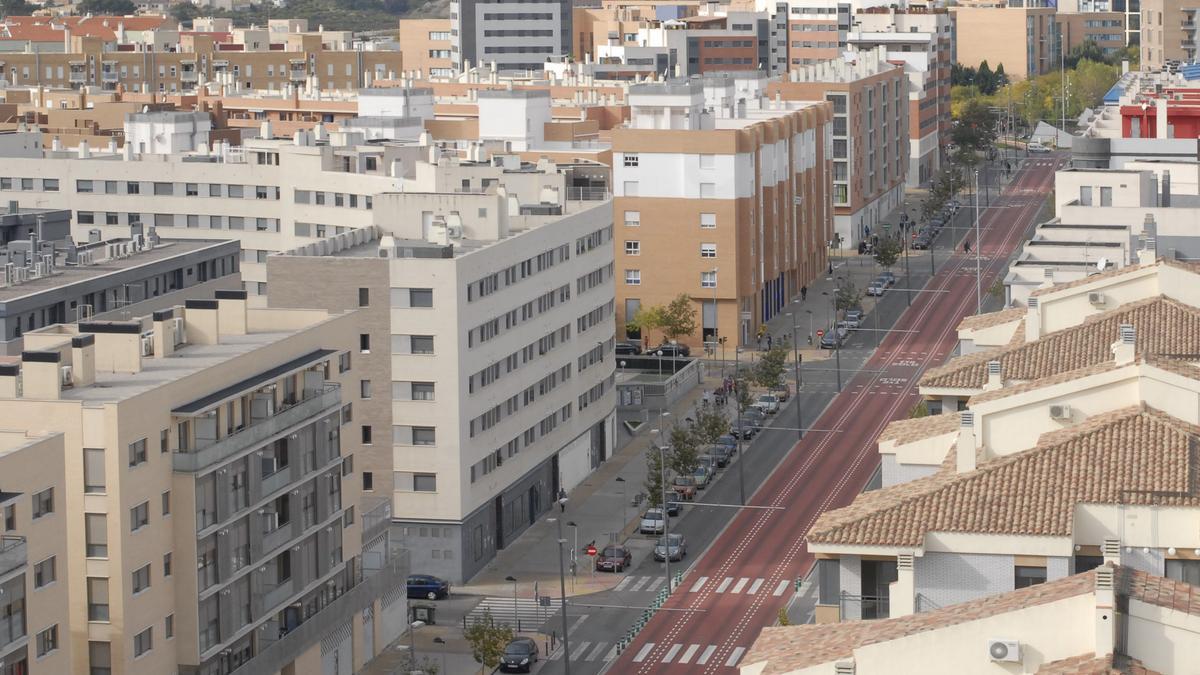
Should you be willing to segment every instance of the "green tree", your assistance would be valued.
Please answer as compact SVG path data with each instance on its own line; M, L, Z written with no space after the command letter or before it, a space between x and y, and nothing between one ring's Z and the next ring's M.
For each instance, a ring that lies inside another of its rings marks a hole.
M134 14L137 9L136 4L130 0L81 0L76 11L80 14L117 15L120 16Z
M845 310L855 308L860 305L863 294L853 283L848 281L837 289L835 297L835 309L840 310Z
M15 16L25 16L30 15L38 8L30 4L24 0L0 0L0 17Z
M694 432L699 443L706 445L715 443L717 439L729 432L730 428L730 422L726 415L718 409L708 408L702 408L697 414Z
M734 401L739 414L743 413L753 404L754 400L750 388L749 383L744 376L736 379L734 383Z
M695 334L697 328L695 304L687 294L680 294L664 307L661 311L661 329L665 337L669 340L676 340L682 336Z
M181 2L171 6L169 12L172 18L181 23L191 22L196 18L203 15L200 9L194 4L190 2Z
M995 120L989 106L980 99L973 99L962 106L957 117L955 126L951 133L952 142L962 151L978 152L985 149L994 144L996 137L996 131Z
M699 463L699 444L696 435L689 429L681 425L677 424L672 427L669 438L671 446L667 459L669 468L677 475L689 476L693 474Z
M662 306L640 306L634 316L628 319L626 325L626 329L628 333L640 333L643 339L648 337L647 333L658 329L662 327L663 323Z
M514 637L513 629L506 624L495 624L488 610L485 610L484 615L472 623L464 632L464 636L472 650L472 655L475 661L482 664L486 668L493 669L497 667L506 646Z
M986 59L980 63L977 75L975 79L975 83L981 93L985 95L990 95L994 93L996 85L992 71Z
M783 626L787 626L791 625L791 622L787 612L787 607L781 607L778 612L778 625Z
M664 488L663 455L656 445L652 444L646 451L647 474L642 486L646 489L647 503L652 507L662 507L662 496Z
M902 251L902 248L898 239L890 237L884 237L875 248L874 253L874 258L877 263L885 269L890 269L897 261Z
M999 63L994 72L994 78L997 88L1007 86L1009 83L1008 77L1005 71L1003 63Z
M786 366L788 351L785 346L777 344L760 356L751 373L751 378L756 385L766 388L778 386L782 381Z

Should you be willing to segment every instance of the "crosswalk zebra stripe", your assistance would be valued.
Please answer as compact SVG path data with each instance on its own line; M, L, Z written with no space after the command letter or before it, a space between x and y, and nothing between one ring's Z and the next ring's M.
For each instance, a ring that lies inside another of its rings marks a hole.
M707 576L702 576L694 583L689 592L694 593L699 591L704 585L707 582L708 578Z
M631 576L626 576L613 590L619 591L624 590L632 581L635 578Z
M650 652L651 652L655 645L655 643L646 643L638 652L634 657L633 662L637 663L643 661Z
M725 663L725 667L734 667L741 657L745 650L745 647L736 647L733 651Z
M780 581L778 585L774 591L772 595L777 597L782 595L785 591L789 585L789 581L785 579Z
M610 662L616 658L618 646L615 643L609 650L604 657L603 662Z
M639 577L637 581L630 589L630 590L635 592L641 589L642 585L643 587L649 579L649 577Z
M733 578L727 576L719 585L717 589L716 588L716 593L724 593L733 581Z
M730 592L736 594L741 592L742 590L750 580L749 578L740 578L736 584Z
M654 592L662 585L664 581L664 577L656 577L650 585L645 588L646 592Z
M691 644L683 653L678 662L680 664L688 664L692 658L699 649L700 645L696 644Z
M586 657L585 661L594 661L604 650L607 645L607 642L597 642L594 647L591 651Z
M664 656L661 663L670 663L683 646L677 643L672 646Z
M716 645L708 645L704 650L699 658L696 662L697 665L705 665L711 657L713 653L716 649Z
M571 653L570 657L572 661L578 661L582 655L588 648L592 643L589 641L583 641L579 646L575 647Z
M765 580L760 577L753 582L751 586L747 592L747 594L752 595L756 594L763 584Z

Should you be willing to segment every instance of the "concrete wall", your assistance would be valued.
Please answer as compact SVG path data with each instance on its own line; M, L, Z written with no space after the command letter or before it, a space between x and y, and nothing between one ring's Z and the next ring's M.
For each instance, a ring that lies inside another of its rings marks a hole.
M943 607L984 596L1014 590L1014 558L1010 555L994 555L939 552L928 552L914 560L915 590L936 607Z

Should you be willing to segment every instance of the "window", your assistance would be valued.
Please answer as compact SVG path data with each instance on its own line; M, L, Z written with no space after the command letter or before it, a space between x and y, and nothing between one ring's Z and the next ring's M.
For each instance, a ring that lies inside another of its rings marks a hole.
M712 229L716 228L716 213L700 213L700 227L703 229Z
M243 185L237 185L231 184L228 185L227 196L230 198L237 198L239 199L244 197Z
M624 211L624 225L631 227L635 227L640 226L640 211Z
M717 284L717 271L707 271L705 272L701 272L701 288L715 288Z
M209 188L208 192L210 197L218 197L222 196L222 184L209 184Z
M625 255L640 255L640 241L627 240L624 242L625 246Z
M78 224L94 224L95 220L95 216L94 212L86 211L78 211L76 218Z
M409 290L409 307L431 308L433 304L432 299L432 289L424 288L414 288Z
M700 247L700 254L702 258L716 258L716 243L702 243Z
M131 532L135 532L148 525L149 519L148 512L149 514L148 502L144 502L130 509L130 528Z
M1165 561L1165 575L1167 578L1183 582L1192 585L1200 585L1200 560L1169 559Z
M173 196L174 184L169 182L155 182L153 185L153 194L157 196Z
M269 198L269 191L267 186L256 186L255 191L255 197L260 200L264 200Z
M370 353L370 334L359 334L359 347L361 353Z
M358 307L365 307L369 306L369 288L358 288Z
M84 448L84 463L83 467L84 473L84 490L86 494L103 494L106 490L106 485L104 455L104 448Z
M639 181L623 181L623 195L629 197L634 197L639 196Z
M107 558L107 521L106 514L94 513L86 513L85 519L86 556L90 558Z
M636 269L627 269L625 272L625 283L628 285L640 285L641 281L641 277L640 270Z
M34 589L41 588L56 581L56 558L52 556L34 565Z
M40 658L58 649L58 627L57 624L38 633L37 638L37 657Z
M92 577L87 579L88 609L88 621L109 621L108 578Z
M115 225L119 224L119 214L112 212L105 212L105 225Z
M434 400L435 385L431 382L411 382L411 400L417 400L430 401Z
M89 675L111 675L112 671L111 666L111 647L109 642L89 642Z
M11 504L4 507L4 525L6 531L12 531L16 529L16 506Z
M152 648L152 627L150 627L134 636L134 657L135 659L149 652Z
M362 491L373 491L373 472L365 471L361 473L362 477Z
M716 196L715 183L700 183L699 190L699 194L700 198L715 198Z
M432 446L436 444L436 435L435 428L431 427L418 427L414 426L412 429L413 445Z
M417 491L436 492L436 474L427 474L415 473L413 476L413 490Z
M77 184L76 189L78 193L93 193L93 181L89 180L77 180L76 182Z
M132 573L132 591L135 595L144 591L150 587L150 565L146 564Z
M165 639L172 639L174 636L174 614L166 615L164 622L164 629Z
M351 369L351 357L350 352L344 352L339 355L338 373L344 373Z
M140 182L131 181L126 183L126 188L127 194L140 194Z
M168 552L163 555L163 577L169 577L173 574L172 567L172 552Z
M1045 567L1028 566L1015 566L1014 577L1014 588L1019 589L1043 583L1047 581L1047 573Z
M412 354L434 354L434 340L433 336L428 336L414 335L410 337L411 342L411 346L410 350Z
M362 444L367 445L372 444L372 427L368 425L362 425L361 428L361 440Z
M625 153L623 157L623 167L639 167L639 155L629 153Z
M161 505L162 515L165 516L169 515L171 511L171 495L170 491L166 491L161 494Z
M43 179L43 191L55 192L59 191L59 179Z
M50 514L54 513L54 501L53 488L49 488L33 495L33 519L37 519Z
M360 380L360 398L367 399L371 398L372 393L371 380L366 379L364 380Z
M146 439L143 438L129 445L129 467L137 466L147 461L147 452Z

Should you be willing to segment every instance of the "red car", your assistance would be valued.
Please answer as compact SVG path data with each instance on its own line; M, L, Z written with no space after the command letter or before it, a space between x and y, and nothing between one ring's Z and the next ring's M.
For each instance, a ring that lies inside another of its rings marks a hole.
M619 573L632 564L632 557L630 551L623 546L616 545L612 545L604 548L601 553L597 556L595 565L596 571L610 571Z

